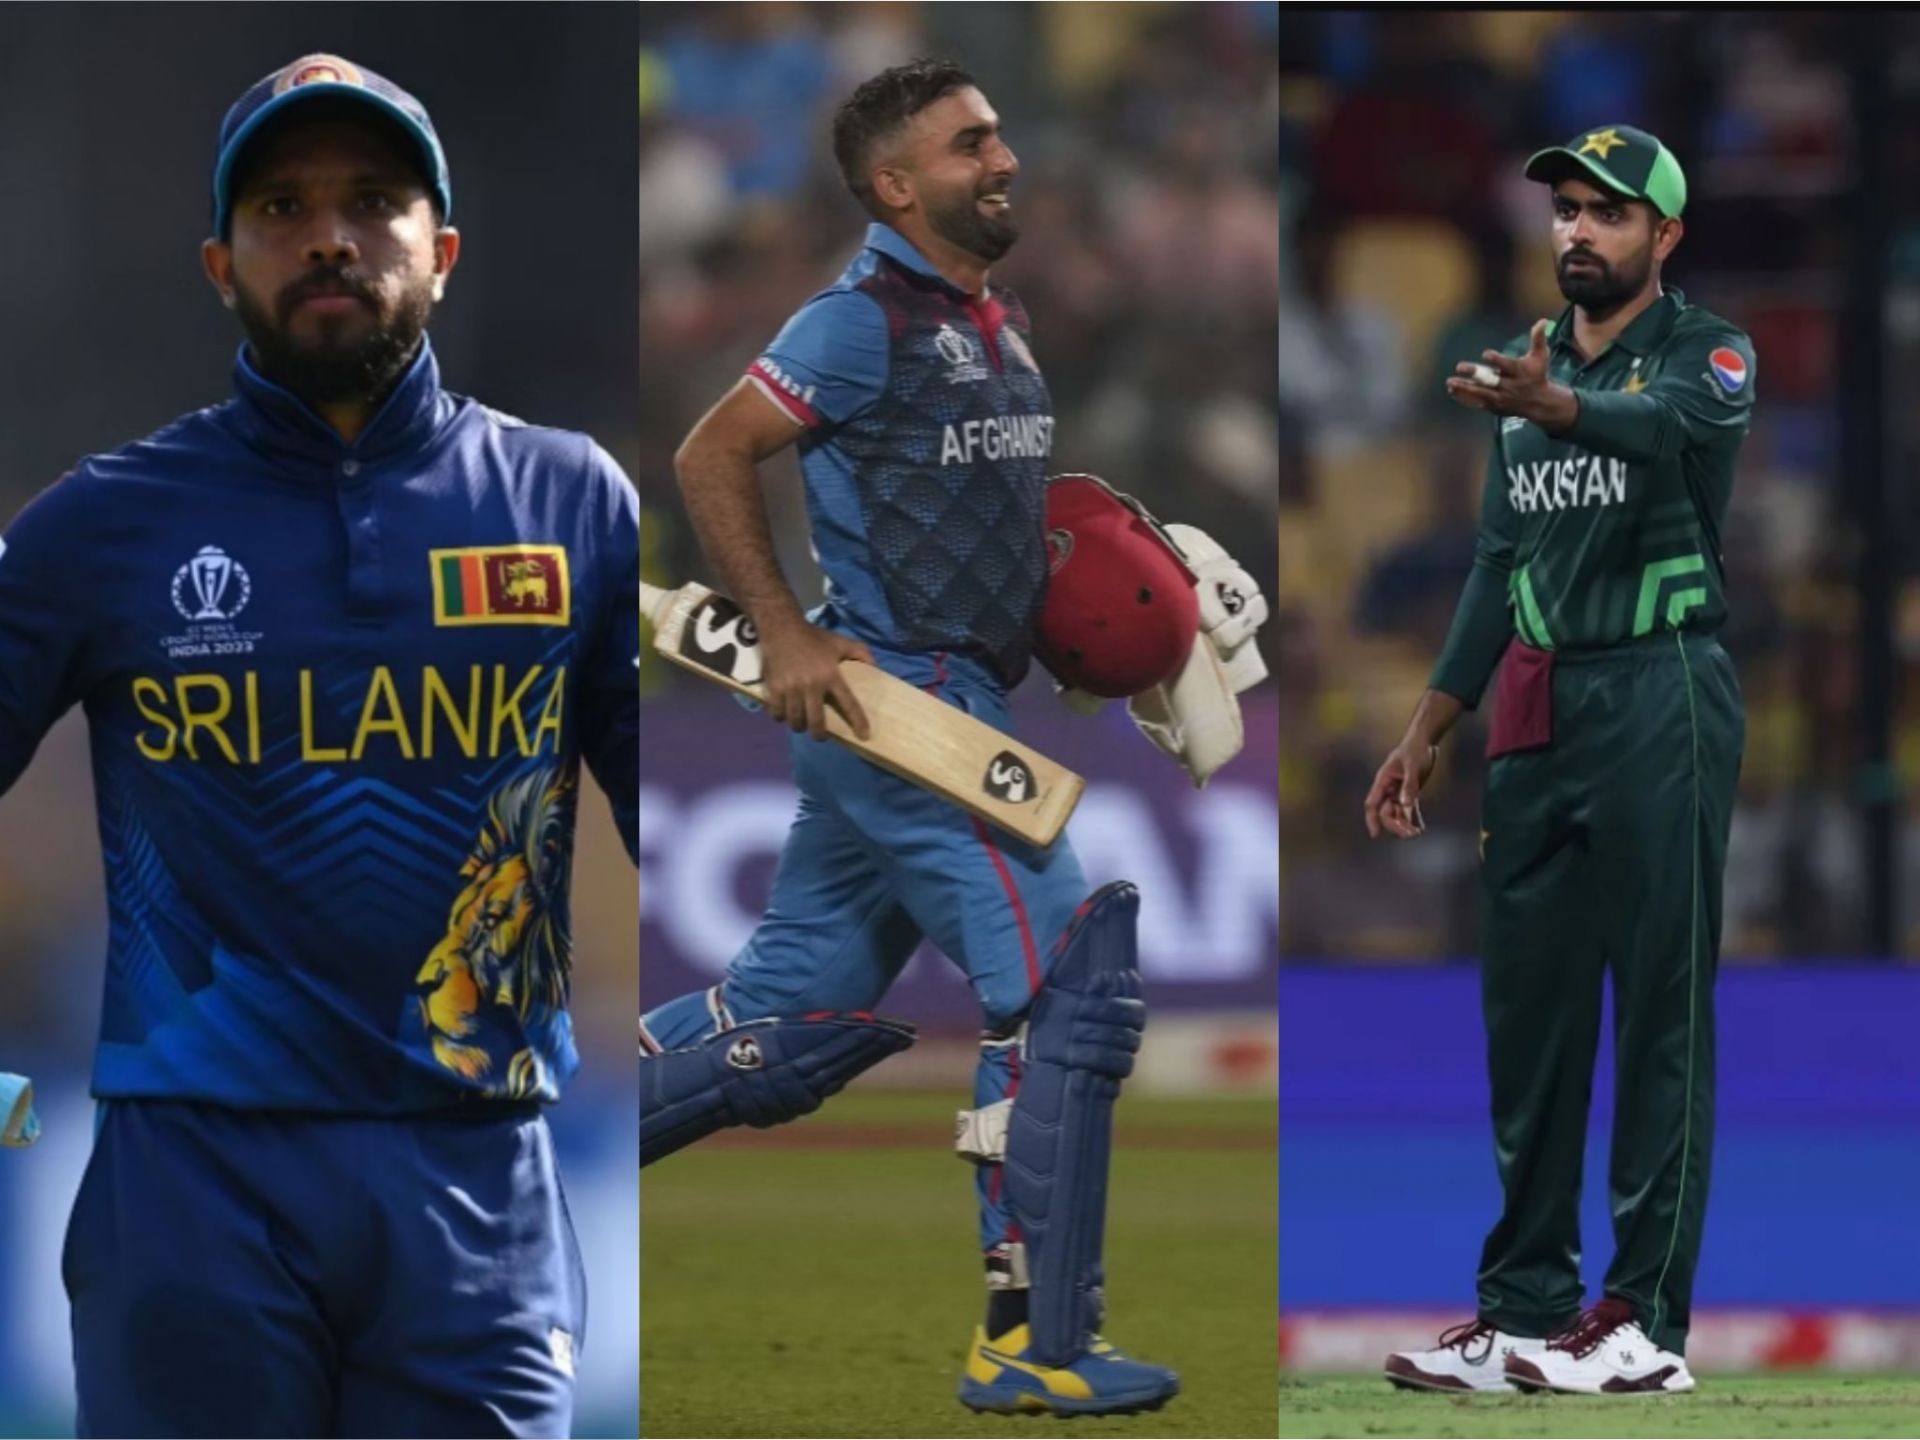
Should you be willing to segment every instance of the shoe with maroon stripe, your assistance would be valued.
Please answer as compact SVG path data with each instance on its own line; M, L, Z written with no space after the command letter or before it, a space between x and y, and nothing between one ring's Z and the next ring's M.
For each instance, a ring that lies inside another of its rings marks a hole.
M1502 1392L1511 1390L1503 1366L1508 1357L1533 1355L1544 1351L1545 1342L1538 1338L1523 1337L1500 1331L1488 1322L1475 1319L1443 1332L1435 1349L1392 1353L1385 1359L1384 1377L1396 1387L1407 1389Z
M1629 1302L1610 1296L1582 1314L1572 1325L1552 1336L1538 1354L1509 1356L1505 1363L1506 1378L1522 1390L1599 1395L1671 1394L1692 1391L1696 1386L1682 1356L1656 1346L1636 1322Z

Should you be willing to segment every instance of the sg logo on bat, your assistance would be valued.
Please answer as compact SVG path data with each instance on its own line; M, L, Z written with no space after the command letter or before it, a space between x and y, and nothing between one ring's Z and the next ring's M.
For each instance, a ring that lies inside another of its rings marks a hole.
M752 621L738 606L720 596L711 596L697 608L684 634L682 654L702 667L746 685L758 684L763 678L757 630Z
M1022 804L1038 798L1038 788L1030 768L1020 757L1010 751L1003 750L994 757L987 768L982 787L986 793L1001 801L1012 804Z

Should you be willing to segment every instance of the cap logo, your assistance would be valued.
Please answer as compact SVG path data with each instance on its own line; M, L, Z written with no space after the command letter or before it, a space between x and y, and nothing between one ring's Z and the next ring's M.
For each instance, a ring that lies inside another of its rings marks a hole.
M340 57L324 54L314 54L302 58L287 66L274 81L273 94L279 95L303 85L318 83L343 84L364 87L364 79L357 67Z
M1623 147L1628 143L1620 137L1614 129L1610 128L1588 134L1576 153L1581 154L1594 153L1604 162L1613 148Z
M1709 364L1712 375L1723 390L1730 395L1737 394L1746 383L1748 371L1745 361L1737 351L1729 347L1718 347L1710 353Z

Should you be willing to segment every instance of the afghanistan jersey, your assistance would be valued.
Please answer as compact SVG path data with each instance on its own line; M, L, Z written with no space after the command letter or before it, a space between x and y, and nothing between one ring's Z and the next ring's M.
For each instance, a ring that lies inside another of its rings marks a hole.
M1012 686L1025 674L1048 571L1043 521L1045 484L1054 424L1048 392L1029 348L1026 312L1010 291L992 290L975 297L952 285L899 233L877 222L868 228L865 247L835 284L798 310L748 372L752 383L806 432L799 446L815 553L828 581L823 621L883 651L950 654L994 683Z
M1545 650L1607 647L1664 630L1716 631L1726 618L1722 532L1738 451L1747 431L1753 401L1755 360L1747 336L1670 289L1591 361L1574 347L1571 308L1554 325L1549 340L1549 377L1577 391L1580 418L1558 438L1517 417L1500 418L1490 458L1474 564L1430 685L1471 704L1476 703L1511 637ZM1524 355L1529 341L1522 336L1505 353Z
M615 462L585 436L530 426L442 390L431 349L425 349L358 441L350 445L295 397L238 360L235 398L79 466L20 513L0 550L0 793L9 788L54 720L78 702L87 712L110 912L110 944L94 1094L368 1115L407 1113L478 1099L553 1099L577 1065L569 1021L568 883L581 758L608 792L628 849L637 847L637 503Z

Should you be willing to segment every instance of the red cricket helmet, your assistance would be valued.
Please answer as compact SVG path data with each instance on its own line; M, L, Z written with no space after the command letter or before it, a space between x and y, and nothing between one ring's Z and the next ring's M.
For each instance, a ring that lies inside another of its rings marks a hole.
M1107 698L1130 697L1173 678L1184 667L1198 632L1199 612L1194 575L1145 509L1092 475L1068 474L1049 478L1044 509L1051 575L1037 629L1035 655L1062 684Z

